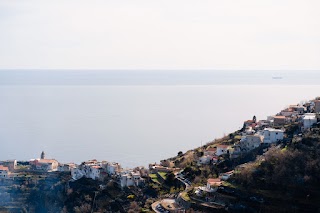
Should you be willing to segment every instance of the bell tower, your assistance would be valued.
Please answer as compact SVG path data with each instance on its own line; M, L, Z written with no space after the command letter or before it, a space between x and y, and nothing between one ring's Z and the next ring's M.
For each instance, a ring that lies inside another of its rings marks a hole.
M43 150L41 154L41 159L45 159L45 154Z

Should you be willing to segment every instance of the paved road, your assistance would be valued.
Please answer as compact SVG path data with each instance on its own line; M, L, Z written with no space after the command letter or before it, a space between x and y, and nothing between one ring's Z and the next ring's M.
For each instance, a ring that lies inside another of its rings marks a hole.
M152 206L152 210L157 213L162 213L156 209L156 206L160 204L161 203L161 199L160 201L155 202L150 206ZM184 186L186 186L184 191L187 191L190 187L192 185L190 185L183 180L175 174L177 179L183 183L186 185ZM181 196L181 194L180 192L178 196Z

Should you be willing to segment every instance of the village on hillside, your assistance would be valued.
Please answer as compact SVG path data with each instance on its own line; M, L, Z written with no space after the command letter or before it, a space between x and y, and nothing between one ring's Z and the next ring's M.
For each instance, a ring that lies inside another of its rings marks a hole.
M149 208L156 212L186 212L192 205L203 209L228 210L232 201L232 195L237 192L230 189L228 181L233 175L242 171L247 165L247 157L252 153L258 153L254 157L263 158L266 151L273 145L277 145L286 139L288 129L293 122L299 126L295 133L297 137L307 131L312 127L320 124L320 97L302 104L291 105L275 115L269 116L265 119L259 121L254 115L252 119L244 121L242 129L230 134L224 138L218 139L203 146L185 153L179 152L176 157L162 161L158 164L150 164L149 168L139 167L124 170L119 163L93 160L85 161L78 165L74 163L60 163L54 159L47 159L45 153L41 153L40 158L27 161L7 160L0 161L0 182L3 186L6 181L12 181L16 179L37 177L44 179L58 173L69 174L68 185L83 178L91 179L100 183L101 191L105 186L104 180L112 181L116 183L121 191L132 187L138 193L145 188L152 188L158 193ZM193 173L192 168L203 169L209 168L217 173L209 174L207 180L197 178ZM7 197L1 196L10 196L10 193L0 193L0 206L6 206ZM265 200L261 197L251 196L251 201L262 204ZM163 187L167 193L160 193ZM226 164L227 160L233 164Z

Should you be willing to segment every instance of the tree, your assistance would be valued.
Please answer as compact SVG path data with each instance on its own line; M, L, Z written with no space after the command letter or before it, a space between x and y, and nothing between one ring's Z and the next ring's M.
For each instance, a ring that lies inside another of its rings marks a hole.
M168 185L172 185L175 179L175 174L174 176L173 172L169 172L168 174L167 172L165 183Z
M127 212L131 213L140 212L141 208L139 206L137 202L134 201L130 203L129 211Z
M183 155L183 152L181 151L179 151L178 154L179 157Z

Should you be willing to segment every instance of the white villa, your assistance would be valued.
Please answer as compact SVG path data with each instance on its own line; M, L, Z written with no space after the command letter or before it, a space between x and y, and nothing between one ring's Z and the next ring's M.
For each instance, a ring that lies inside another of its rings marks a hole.
M126 171L120 175L120 185L122 188L125 187L135 186L139 186L143 180L141 177L140 172Z
M305 113L303 117L303 126L305 129L310 128L313 124L317 122L316 114L314 113Z
M271 128L265 128L262 133L263 135L263 143L274 143L278 141L283 139L284 135L284 130Z

